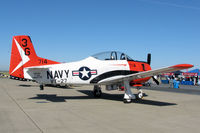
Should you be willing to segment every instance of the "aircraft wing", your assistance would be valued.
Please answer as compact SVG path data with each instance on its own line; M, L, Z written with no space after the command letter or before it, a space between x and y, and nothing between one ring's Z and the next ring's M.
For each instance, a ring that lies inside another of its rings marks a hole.
M166 67L158 69L146 71L140 72L137 73L124 76L119 76L107 79L105 79L99 82L101 84L109 84L119 82L123 82L125 80L131 81L133 80L149 77L158 75L164 73L176 71L184 69L187 69L193 67L193 65L187 64L178 64L180 65L169 66L171 67Z

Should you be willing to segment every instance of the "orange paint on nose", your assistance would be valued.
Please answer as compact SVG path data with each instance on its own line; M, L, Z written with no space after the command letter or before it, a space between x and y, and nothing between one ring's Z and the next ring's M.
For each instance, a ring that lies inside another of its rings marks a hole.
M129 66L130 70L131 71L135 71L140 72L147 71L151 70L151 69L150 65L144 62L130 61L128 61ZM147 78L135 79L137 80L132 80L130 83L131 86L140 85L143 83L147 82L151 77L145 77Z

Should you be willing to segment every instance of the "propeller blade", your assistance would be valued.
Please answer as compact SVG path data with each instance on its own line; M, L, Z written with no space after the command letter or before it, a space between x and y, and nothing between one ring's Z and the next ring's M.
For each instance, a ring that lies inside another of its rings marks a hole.
M151 62L151 56L150 52L147 56L147 62L150 66Z
M152 77L153 81L158 85L160 84L158 80L153 76Z

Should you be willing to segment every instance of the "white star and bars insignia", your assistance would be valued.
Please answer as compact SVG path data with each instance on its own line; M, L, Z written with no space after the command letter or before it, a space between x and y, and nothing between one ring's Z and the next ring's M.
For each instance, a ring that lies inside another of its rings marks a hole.
M79 78L83 80L87 80L91 78L92 75L97 75L97 70L91 70L87 67L82 67L78 70L72 71L72 75L75 76L79 76Z

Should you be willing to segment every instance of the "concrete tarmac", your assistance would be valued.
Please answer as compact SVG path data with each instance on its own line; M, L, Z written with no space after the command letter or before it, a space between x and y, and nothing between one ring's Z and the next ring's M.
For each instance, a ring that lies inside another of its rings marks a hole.
M177 133L200 132L200 95L191 93L178 93L176 89L175 94L173 90L167 91L159 91L159 86L155 89L151 88L145 88L144 92L147 94L143 101L134 102L129 104L123 104L123 92L119 91L105 91L104 88L102 98L98 99L92 97L92 87L89 86L75 87L68 89L64 88L46 87L44 91L39 91L39 85L35 83L0 78L0 133L42 133L40 132L49 133L86 133L131 133L135 132L146 133ZM165 89L164 87L160 87L160 90Z

